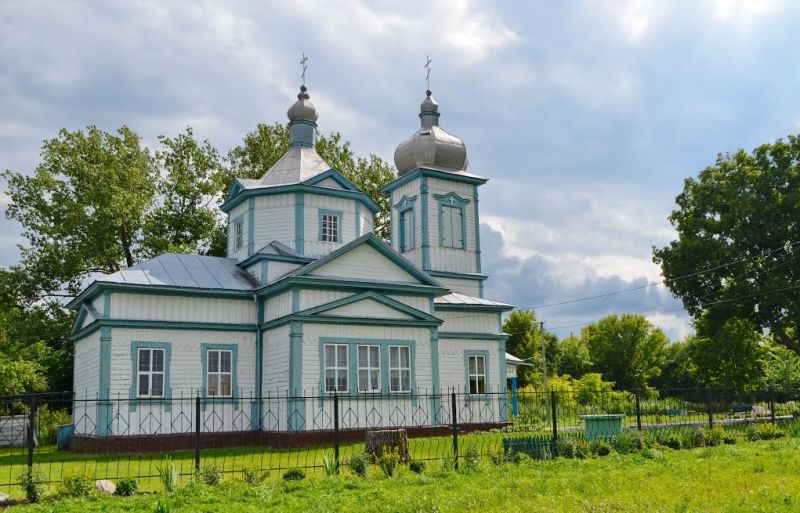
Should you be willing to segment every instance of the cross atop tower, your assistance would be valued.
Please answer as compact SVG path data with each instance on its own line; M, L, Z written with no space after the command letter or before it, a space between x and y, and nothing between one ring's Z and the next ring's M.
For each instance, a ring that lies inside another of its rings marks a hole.
M307 66L308 57L307 57L303 52L301 61L299 61L299 63L302 67L302 71L301 75L302 81L302 85L305 86L305 85Z
M428 57L430 56L426 56L426 65L425 63L424 67L426 70L426 75L427 89L430 90L430 78L431 66L432 60Z

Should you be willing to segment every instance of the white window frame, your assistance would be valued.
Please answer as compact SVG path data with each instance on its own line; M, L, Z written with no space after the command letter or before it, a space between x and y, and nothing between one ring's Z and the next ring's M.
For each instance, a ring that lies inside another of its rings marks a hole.
M136 386L137 398L144 399L161 399L165 397L164 393L166 385L165 381L166 377L165 371L166 361L166 350L159 348L138 348L137 353L137 379ZM161 375L161 394L156 395L152 393L152 386L153 382L152 377L155 375ZM162 367L161 371L153 371L153 353L160 352L162 356ZM149 352L148 361L148 370L142 370L142 353ZM144 377L147 381L147 394L141 394L141 386Z
M412 354L411 347L406 345L391 345L388 347L389 355L389 387L390 393L399 394L406 394L411 393L412 381ZM402 352L407 352L408 357L407 361L408 365L403 367L402 360ZM396 373L400 387L395 390L392 377ZM403 372L407 372L407 383L404 383L403 376ZM393 357L394 350L397 350L396 355L396 362Z
M468 355L468 366L467 370L468 382L468 391L470 395L481 395L486 393L487 377L487 359L485 355ZM479 372L478 360L483 361L483 373ZM480 391L480 381L483 380L483 391ZM473 360L475 362L474 366L475 372L472 372L473 365L472 364ZM475 389L474 393L472 388L473 382L475 385Z
M244 247L244 223L242 219L238 219L234 221L234 250L238 251Z
M349 344L325 343L323 349L323 363L324 373L323 377L325 390L326 393L349 393L349 387L350 383L349 374ZM328 371L334 372L334 386L331 390L328 385ZM329 346L334 348L334 359L332 366L327 358ZM345 386L342 388L339 387L339 373L343 371L345 378ZM344 362L339 362L339 348L344 348Z
M381 349L380 345L358 344L356 348L358 392L362 393L380 393L382 380L381 371ZM367 366L361 366L361 349L367 350ZM364 370L367 374L367 380L366 387L362 388L362 383L361 374ZM377 387L373 387L373 373L377 373ZM375 349L377 358L374 362L372 361L373 351Z
M228 349L207 349L206 356L206 388L206 396L217 398L233 398L233 351ZM228 376L229 380L229 394L222 394L222 387L221 385L223 376ZM229 371L223 371L222 366L222 353L227 353L229 357ZM216 352L217 358L217 371L211 371L211 354ZM217 383L216 391L212 394L212 379Z
M339 215L332 213L321 213L321 240L324 242L328 242L339 243L339 230L340 228Z

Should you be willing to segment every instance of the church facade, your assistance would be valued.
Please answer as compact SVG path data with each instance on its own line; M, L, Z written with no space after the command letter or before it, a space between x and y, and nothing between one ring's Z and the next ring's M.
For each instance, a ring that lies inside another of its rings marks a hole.
M440 128L438 106L428 91L420 110L420 128L398 146L394 157L399 176L382 191L391 198L391 241L383 241L372 232L379 206L315 153L317 113L304 86L289 111L290 149L259 179L235 179L221 208L229 220L227 258L167 253L92 282L69 306L79 312L72 333L75 346L75 434L103 436L147 435L186 432L197 396L202 403L203 425L214 431L301 431L331 428L331 395L350 403L338 413L347 427L380 427L421 420L424 425L447 424L449 392L457 392L462 423L505 422L506 354L501 314L512 306L484 298L480 248L478 190L487 180L468 172L465 143Z

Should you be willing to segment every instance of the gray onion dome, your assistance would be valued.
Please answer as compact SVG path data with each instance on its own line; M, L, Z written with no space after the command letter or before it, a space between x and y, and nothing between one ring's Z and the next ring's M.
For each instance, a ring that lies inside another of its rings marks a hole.
M305 120L316 122L318 118L315 106L309 101L310 96L307 92L307 87L304 85L300 87L300 92L297 96L298 100L291 106L287 112L287 115L290 121Z
M467 152L464 142L459 138L450 134L440 127L438 121L439 116L438 105L431 95L431 91L427 90L425 99L420 106L421 127L407 139L400 143L395 152L394 159L400 176L419 167L429 167L452 172L466 171L468 164Z

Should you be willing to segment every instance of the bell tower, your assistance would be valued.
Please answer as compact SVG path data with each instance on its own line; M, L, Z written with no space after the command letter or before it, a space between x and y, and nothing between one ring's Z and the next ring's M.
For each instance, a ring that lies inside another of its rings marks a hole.
M452 290L472 296L482 297L484 276L481 272L478 200L478 187L488 180L467 172L468 161L465 143L439 126L439 106L432 96L431 90L427 90L425 98L420 106L420 127L397 147L394 157L399 177L383 190L390 194L392 210L392 247Z

